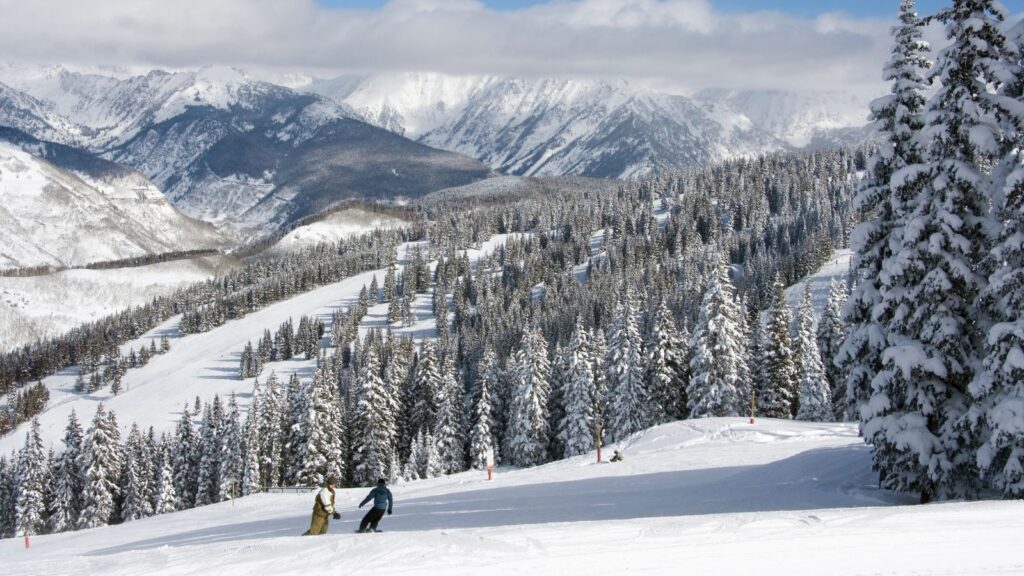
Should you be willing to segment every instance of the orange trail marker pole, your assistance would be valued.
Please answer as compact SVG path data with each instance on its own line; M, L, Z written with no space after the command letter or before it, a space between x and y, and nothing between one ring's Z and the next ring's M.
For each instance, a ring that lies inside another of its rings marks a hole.
M755 402L756 396L756 392L752 392L750 410L750 417L749 424L755 424L756 400Z

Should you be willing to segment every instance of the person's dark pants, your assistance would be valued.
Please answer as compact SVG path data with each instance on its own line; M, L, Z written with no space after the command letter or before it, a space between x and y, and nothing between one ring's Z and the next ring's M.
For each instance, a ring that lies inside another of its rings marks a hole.
M368 511L361 521L359 528L360 531L365 531L368 525L371 529L376 530L379 522L382 518L385 512L385 509L373 507Z

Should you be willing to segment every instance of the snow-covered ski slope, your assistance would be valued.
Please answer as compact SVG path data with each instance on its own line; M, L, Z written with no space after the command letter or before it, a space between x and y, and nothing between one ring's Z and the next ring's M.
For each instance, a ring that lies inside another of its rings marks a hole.
M395 497L394 515L384 517L381 534L353 534L363 511L355 509L367 489L339 490L337 503L343 520L332 523L326 537L298 537L308 526L313 494L264 494L110 527L33 538L27 551L21 539L0 540L0 565L5 575L106 575L216 574L224 576L259 574L559 574L691 574L822 575L863 574L1023 574L1024 565L1018 542L1024 531L1024 502L986 502L913 505L904 498L876 490L868 452L852 425L760 420L754 425L736 418L676 422L650 429L624 442L625 462L596 464L594 453L526 470L498 468L492 482L480 471L392 486Z
M369 286L375 275L382 284L386 269L364 272L276 303L203 333L182 336L179 331L180 316L174 316L138 339L121 346L124 353L167 335L171 345L169 353L156 355L146 366L129 370L123 379L124 392L114 397L109 386L89 395L73 391L79 368L72 367L42 381L51 391L47 409L38 415L44 445L62 451L61 439L71 410L87 426L101 402L116 413L122 433L126 433L133 422L143 427L153 426L157 433L171 429L179 419L183 405L198 397L207 402L217 393L224 399L232 393L236 394L241 408L247 409L256 378L238 379L241 353L247 342L256 343L266 329L276 331L280 324L303 315L315 317L325 322L329 332L332 313L354 304L363 286ZM431 310L431 295L419 294L412 310L418 321L409 327L394 327L395 335L408 335L418 339L435 336L435 323ZM263 383L273 370L284 381L294 371L304 378L311 378L316 362L299 358L268 364L259 379ZM491 253L506 242L511 235L499 233L477 247L465 251L472 264ZM372 306L360 327L364 335L370 328L386 328L387 305ZM0 454L7 454L23 445L28 424L22 424L11 433L0 438ZM418 244L426 249L426 243L406 243L399 246L396 256L400 270L411 256L410 251Z
M846 281L849 275L854 255L853 251L849 249L840 249L834 251L828 261L815 272L785 290L786 299L791 307L796 308L800 304L804 297L805 284L809 285L811 292L811 299L816 318L820 318L827 303L830 289L832 282Z

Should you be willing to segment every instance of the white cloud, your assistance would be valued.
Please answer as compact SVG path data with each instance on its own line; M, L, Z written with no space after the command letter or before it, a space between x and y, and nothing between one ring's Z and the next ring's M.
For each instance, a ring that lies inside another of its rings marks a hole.
M21 62L138 65L177 67L217 64L290 70L371 72L419 70L460 74L616 76L673 86L743 88L860 88L878 91L881 65L889 51L888 21L850 19L836 14L805 20L777 13L723 14L715 11L706 0L560 0L520 10L495 11L474 0L394 0L378 10L327 9L307 0L0 0L0 53L4 59Z

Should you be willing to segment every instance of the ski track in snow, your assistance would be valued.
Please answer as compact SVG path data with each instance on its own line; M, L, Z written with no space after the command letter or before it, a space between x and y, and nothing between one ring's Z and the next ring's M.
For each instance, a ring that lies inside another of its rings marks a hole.
M868 452L851 424L825 424L724 418L677 422L655 427L608 448L625 447L625 462L597 464L593 453L525 470L498 467L493 482L481 471L395 485L395 513L381 521L382 534L352 534L363 512L355 508L368 489L338 490L338 507L343 520L332 523L328 535L312 539L298 536L308 525L313 493L259 495L120 525L34 538L28 551L20 539L0 540L0 562L11 576L38 574L133 576L137 574L305 574L322 569L341 574L768 574L1021 574L1024 564L1017 547L1024 525L1024 502L976 502L912 506L909 498L877 490Z
M100 401L116 413L122 434L126 434L133 421L143 427L153 426L157 434L174 427L186 402L191 407L197 395L205 402L218 393L225 401L233 392L244 413L251 399L255 378L241 380L238 375L241 353L247 341L256 343L266 329L275 332L281 323L305 315L317 317L325 322L329 334L332 314L339 308L346 308L356 301L363 286L369 286L374 276L382 283L387 270L379 269L361 273L274 304L206 332L182 336L179 332L180 316L174 316L137 339L121 346L123 354L167 335L171 345L169 353L156 355L146 366L128 370L122 381L124 392L114 397L108 386L93 394L80 394L73 391L78 370L75 366L43 380L51 395L47 408L39 417L44 445L60 452L63 432L73 408L84 427L88 427ZM417 339L433 337L435 331L430 292L418 295L414 309L418 321L413 326L392 328L396 335L410 334ZM316 362L297 358L268 364L258 378L262 383L273 370L282 381L296 371L302 378L311 378ZM387 304L372 306L360 327L361 333L386 326ZM492 237L478 248L465 251L472 263L496 250L512 235L500 234ZM0 454L7 454L23 445L28 424L24 423L0 440ZM399 245L397 256L400 270L413 246L422 242Z

